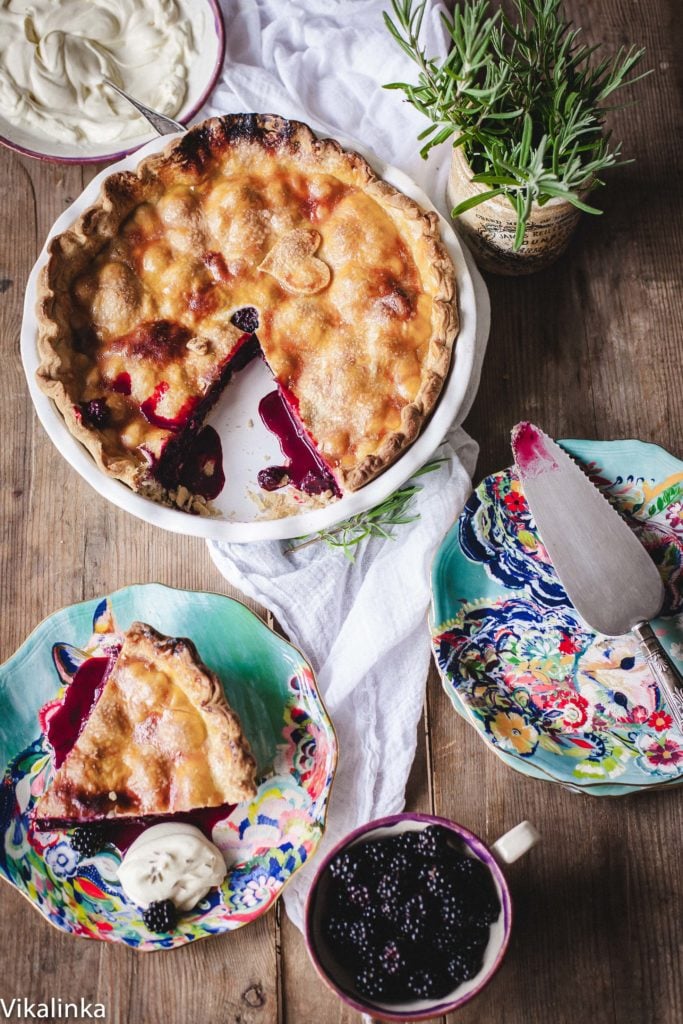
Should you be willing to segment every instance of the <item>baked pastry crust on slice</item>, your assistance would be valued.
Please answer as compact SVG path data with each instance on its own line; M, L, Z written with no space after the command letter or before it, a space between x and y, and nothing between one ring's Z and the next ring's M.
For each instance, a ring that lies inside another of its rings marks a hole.
M57 405L72 433L86 446L104 471L158 500L178 500L173 485L183 458L183 436L197 431L234 369L260 348L285 401L340 491L358 489L384 469L416 438L442 392L458 327L455 270L440 238L438 218L380 178L360 155L343 150L333 139L318 139L306 125L269 114L216 117L196 126L162 152L144 159L134 172L119 172L105 179L99 200L67 231L52 239L38 288L38 383ZM241 330L239 313L247 308L256 315L258 346L246 347L254 329Z
M128 630L118 658L73 748L68 754L34 809L36 822L73 822L161 815L240 802L255 796L255 763L236 713L229 707L219 678L203 665L191 640L165 637L144 623L136 622Z

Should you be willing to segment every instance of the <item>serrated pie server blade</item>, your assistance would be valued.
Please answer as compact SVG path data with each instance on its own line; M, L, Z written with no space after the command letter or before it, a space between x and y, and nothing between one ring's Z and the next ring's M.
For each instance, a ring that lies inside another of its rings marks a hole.
M512 433L512 447L517 469L529 507L544 545L573 605L587 624L597 632L609 636L620 636L633 631L639 640L655 677L663 690L679 727L683 729L683 680L664 652L648 622L660 612L664 598L664 588L659 572L645 549L630 528L574 461L550 438L532 423L517 424Z

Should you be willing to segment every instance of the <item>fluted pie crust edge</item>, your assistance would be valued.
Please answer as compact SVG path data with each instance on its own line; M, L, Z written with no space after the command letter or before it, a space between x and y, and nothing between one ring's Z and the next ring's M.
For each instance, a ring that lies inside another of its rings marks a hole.
M41 389L54 401L73 436L83 444L104 472L156 500L167 501L164 490L129 453L107 453L100 432L77 415L74 399L69 390L75 375L70 289L74 281L109 241L114 239L128 215L151 195L159 173L187 163L188 151L199 165L218 158L225 145L238 145L245 123L251 124L250 142L256 137L272 150L282 146L315 161L316 168L333 173L335 167L344 166L344 174L390 214L399 215L412 240L412 254L423 277L434 282L432 290L431 338L421 368L420 386L413 399L400 409L400 427L385 436L375 451L362 457L354 466L337 474L344 490L357 491L387 467L415 440L437 402L446 381L458 328L455 270L441 240L437 213L422 210L417 203L377 176L359 154L345 150L333 139L318 139L306 125L270 115L229 115L205 121L158 153L144 159L135 171L116 172L104 180L98 201L84 211L71 228L52 239L48 247L48 259L39 276L37 309L39 366L36 378Z

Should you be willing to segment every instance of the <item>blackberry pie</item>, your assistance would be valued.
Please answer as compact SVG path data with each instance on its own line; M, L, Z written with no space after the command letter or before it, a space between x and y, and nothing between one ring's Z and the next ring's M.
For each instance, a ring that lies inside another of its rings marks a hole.
M376 175L363 158L329 139L319 139L303 124L273 115L227 115L203 122L131 171L112 174L104 181L99 199L71 228L53 239L39 285L39 385L54 400L68 427L105 472L152 499L205 513L224 484L219 438L204 421L233 375L254 358L262 357L273 376L273 390L261 411L265 423L279 435L288 461L283 467L265 468L259 479L265 495L286 492L292 500L274 502L275 514L290 514L292 504L325 503L367 484L414 441L438 399L447 375L458 327L455 270L440 238L438 219Z
M73 680L58 711L61 722L52 717L47 733L53 747L53 776L35 808L34 817L39 829L112 820L132 820L239 803L255 796L255 763L236 712L227 703L220 680L202 663L193 644L188 639L165 637L148 625L136 621L126 632L122 647L107 658L97 657L85 663L80 684L88 689L88 678L96 668L95 684L85 695L79 692L79 674ZM73 733L75 725L76 738L60 745L61 732Z

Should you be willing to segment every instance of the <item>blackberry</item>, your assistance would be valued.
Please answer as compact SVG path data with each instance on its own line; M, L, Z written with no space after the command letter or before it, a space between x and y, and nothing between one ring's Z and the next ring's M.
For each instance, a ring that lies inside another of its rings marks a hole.
M428 907L422 894L418 893L409 898L399 912L397 923L402 934L409 940L415 942L420 941L425 935L427 931Z
M464 880L477 884L490 884L490 875L487 867L475 857L465 856L460 856L452 862L452 868L454 875Z
M388 981L386 975L376 967L369 965L364 965L356 975L356 986L359 992L367 998L374 999L382 997L385 993L388 987Z
M465 909L460 899L453 895L448 895L442 901L440 907L441 919L448 927L455 928L461 927L466 922L466 914Z
M91 857L98 853L104 845L104 831L101 826L95 825L77 827L69 836L69 841L73 850L84 857Z
M110 411L104 398L97 398L86 402L80 403L80 409L83 421L89 425L98 428L103 428L109 425L111 417Z
M460 953L454 953L446 959L446 972L454 987L458 986L473 976L470 972L470 966L467 957Z
M453 894L453 888L449 874L442 865L432 862L427 865L420 873L420 877L423 883L426 892L438 899L445 899Z
M351 883L346 890L346 898L349 904L358 914L363 919L367 921L374 921L379 915L379 909L375 903L375 899L369 888L365 885L360 883Z
M332 944L337 945L345 946L347 942L348 931L351 921L345 917L337 915L329 917L325 924L325 931Z
M366 924L362 921L356 921L351 923L349 930L349 942L352 948L360 954L367 952L370 945L370 934Z
M414 875L414 855L409 852L404 846L399 845L392 848L389 853L389 857L388 866L391 873L400 880L408 879L412 875Z
M165 900L152 902L143 912L143 920L146 926L152 931L156 933L166 933L173 930L177 922L177 914L175 906L172 900L167 899Z
M260 487L267 491L273 491L285 486L289 483L289 470L283 466L271 466L260 470L257 475L257 481Z
M377 955L377 962L383 971L389 976L393 978L397 978L404 974L407 967L405 955L396 941L390 940L382 946Z
M378 897L381 901L396 901L400 896L402 889L402 881L399 876L393 873L387 873L382 875L377 883L376 890Z
M398 921L400 910L400 906L397 900L391 899L384 899L378 906L378 918L384 922L393 925Z
M381 840L368 842L361 847L363 861L370 873L379 874L382 870L390 861L386 842Z
M341 948L351 955L354 960L361 960L366 956L370 948L370 935L366 923L361 920L342 919L341 923L336 927L336 939ZM328 931L332 939L332 933Z
M412 830L406 830L392 837L390 841L393 854L402 853L411 856L417 851L418 847L420 832Z
M352 882L346 888L346 897L351 905L359 909L364 907L371 902L373 898L367 885L357 882Z
M450 835L447 829L437 825L430 825L417 834L417 850L421 856L431 860L442 858L452 852L452 848L449 841Z
M347 884L351 882L358 876L360 868L360 864L355 855L348 851L343 851L334 858L330 864L329 868L329 872L332 878L338 882Z
M300 482L299 488L306 493L312 495L322 494L329 490L334 490L335 483L331 475L320 471L308 470Z
M481 955L475 955L470 951L461 951L452 954L446 961L446 972L455 987L472 978L480 971L483 961L483 950Z
M410 991L416 998L429 999L442 998L452 990L453 986L450 978L444 969L437 965L419 967L410 973L407 983Z
M365 923L357 919L343 915L336 915L329 919L326 926L327 933L332 942L339 945L343 948L364 950L369 947L369 939Z
M244 333L251 334L255 333L259 326L259 319L257 310L253 307L243 307L235 312L231 318L231 323Z

